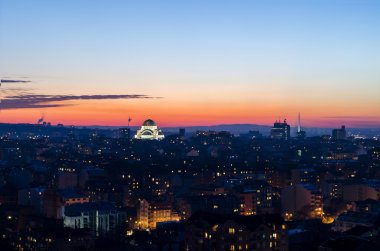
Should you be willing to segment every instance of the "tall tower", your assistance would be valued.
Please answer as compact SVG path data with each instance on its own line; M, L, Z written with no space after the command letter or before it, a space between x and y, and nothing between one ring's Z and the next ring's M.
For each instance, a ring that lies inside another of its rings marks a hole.
M301 130L301 120L300 111L298 114L298 118L297 133L297 138L302 139L306 137L306 132Z
M298 114L298 122L297 133L299 134L301 131L300 118L300 111Z

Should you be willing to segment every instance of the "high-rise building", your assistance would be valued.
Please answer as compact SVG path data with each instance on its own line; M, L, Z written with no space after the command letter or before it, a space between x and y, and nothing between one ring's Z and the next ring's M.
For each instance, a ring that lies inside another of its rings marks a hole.
M290 139L290 127L287 123L286 119L285 118L284 122L278 121L275 122L273 127L271 128L270 137L273 139L286 140Z
M333 129L332 132L332 136L333 140L344 140L348 137L347 136L346 130L344 125L341 125L343 126L339 129Z

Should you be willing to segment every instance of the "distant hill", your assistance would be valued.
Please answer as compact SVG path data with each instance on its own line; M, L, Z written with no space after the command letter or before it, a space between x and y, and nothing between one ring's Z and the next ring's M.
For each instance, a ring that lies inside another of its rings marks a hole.
M75 131L76 134L80 134L99 133L108 136L114 135L111 133L121 127L109 126L65 126L61 127L55 126L47 126L32 124L8 124L2 123L0 126L0 135L3 135L7 133L20 133L26 135L29 133L45 135L57 135L64 136ZM259 131L264 136L269 136L271 127L272 126L252 124L221 124L223 125L176 127L162 127L163 133L170 134L178 133L179 128L185 128L187 134L191 134L197 131L228 131L236 135L247 133L250 131ZM357 134L369 137L380 137L380 128L347 128L348 134ZM331 135L332 131L332 128L304 128L302 129L305 130L308 137L312 136ZM296 127L291 127L291 135L296 136ZM132 135L139 127L135 126L131 126Z
M186 133L193 133L199 130L224 131L228 131L236 135L247 133L251 130L252 131L258 131L264 136L269 136L271 128L271 126L252 124L221 124L223 125L203 126L199 126L181 127L186 129ZM358 134L363 135L369 137L380 136L380 128L347 128L348 134ZM312 136L331 135L333 128L313 128L303 127L302 130L306 131L306 135L309 137ZM177 133L180 127L165 127L161 129L167 133ZM297 127L291 127L291 135L296 136Z
M161 129L165 132L174 133L178 132L179 128L186 128L186 133L193 133L197 131L203 131L201 130L212 131L227 131L236 134L246 133L250 131L259 131L264 135L269 135L271 127L271 126L260 125L252 124L221 124L223 125L201 126L177 127L164 127Z
M197 126L181 127L186 129L186 133L193 133L200 130L207 131L228 131L236 135L249 132L247 131L259 131L263 136L268 136L270 133L271 126L251 124L231 124L227 125L223 125L203 126ZM369 137L380 136L380 128L347 128L347 132L350 134L360 134ZM306 135L309 137L312 136L331 135L333 128L321 128L303 127L302 130L306 131ZM180 127L165 127L161 129L168 133L177 133ZM294 136L296 135L297 128L292 126L291 131L291 135Z
M23 138L33 135L37 135L57 137L67 137L69 134L74 133L77 135L86 135L94 133L100 134L108 136L112 135L112 131L108 130L93 128L86 127L58 126L40 125L34 124L12 124L0 123L0 136L6 135L9 137L13 137L16 135Z

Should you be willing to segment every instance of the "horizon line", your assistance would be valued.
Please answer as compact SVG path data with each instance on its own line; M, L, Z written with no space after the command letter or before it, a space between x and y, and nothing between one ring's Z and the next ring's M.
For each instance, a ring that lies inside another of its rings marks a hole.
M180 128L184 128L207 127L230 126L259 126L272 128L272 125L261 124L239 123L236 124L234 123L231 124L222 124L200 125L187 125L183 126L179 125L175 126L161 126L163 127L157 126L160 128L173 129ZM131 126L125 125L77 125L67 124L67 125L60 123L54 123L56 124L51 124L51 126L56 127L61 124L62 124L63 127L79 127L86 128L97 127L120 128L128 128L126 127L132 128L136 127L138 128L142 126L140 125L129 125ZM1 122L0 125L33 125L37 126L38 125L43 126L43 124L27 123L5 123ZM332 127L316 126L312 127L308 126L302 126L302 128L309 129L335 129L338 127ZM347 127L346 125L346 129L376 129L380 130L380 125L377 127ZM289 126L292 128L297 128L297 125L292 126L292 125Z

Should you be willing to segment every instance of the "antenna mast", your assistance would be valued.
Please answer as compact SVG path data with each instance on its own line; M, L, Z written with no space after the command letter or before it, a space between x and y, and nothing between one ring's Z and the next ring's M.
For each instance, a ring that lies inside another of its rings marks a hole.
M301 127L300 123L301 125L300 118L300 111L298 114L298 123L297 132L300 133L301 131Z
M132 119L129 115L128 120L128 129L130 127L130 123L132 120Z

